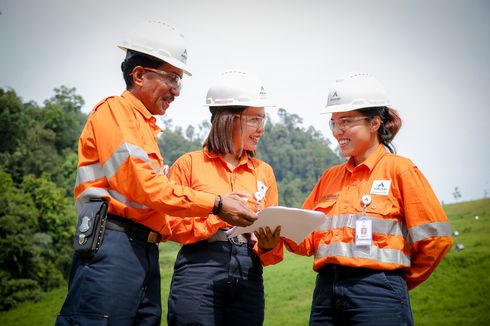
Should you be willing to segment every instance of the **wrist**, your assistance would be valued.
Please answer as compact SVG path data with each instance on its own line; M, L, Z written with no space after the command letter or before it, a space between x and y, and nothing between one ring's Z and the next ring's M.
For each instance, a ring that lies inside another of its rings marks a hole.
M271 250L273 248L264 248L260 246L260 244L256 247L258 247L259 254L260 252L261 254L267 252Z
M212 211L212 214L216 215L220 213L222 209L223 205L223 199L221 195L217 195L216 197L215 204Z

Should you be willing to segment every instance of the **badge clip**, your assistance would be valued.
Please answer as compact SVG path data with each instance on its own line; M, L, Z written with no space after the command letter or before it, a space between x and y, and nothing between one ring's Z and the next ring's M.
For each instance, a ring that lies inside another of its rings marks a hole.
M371 195L365 195L361 197L361 202L363 206L362 211L362 217L358 220L356 220L355 225L355 242L356 246L370 246L372 242L372 220L367 217L365 213L366 208L372 201Z

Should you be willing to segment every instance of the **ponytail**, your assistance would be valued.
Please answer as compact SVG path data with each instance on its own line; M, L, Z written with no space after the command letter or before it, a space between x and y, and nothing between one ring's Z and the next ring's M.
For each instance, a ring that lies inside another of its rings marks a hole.
M396 153L395 147L392 143L392 141L400 129L402 125L402 121L398 113L395 109L387 107L376 107L372 108L367 108L356 110L365 116L372 117L380 116L381 124L378 130L378 136L381 143L392 153Z

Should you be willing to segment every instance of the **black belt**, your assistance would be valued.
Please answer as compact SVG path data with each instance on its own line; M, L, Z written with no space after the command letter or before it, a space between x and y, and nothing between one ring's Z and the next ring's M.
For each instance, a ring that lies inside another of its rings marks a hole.
M214 235L206 240L210 243L219 241L228 242L229 242L236 245L241 245L250 243L250 235L249 233L237 235L238 236L228 237L228 236L225 229L219 229Z
M154 244L161 242L161 235L149 228L141 224L136 223L126 218L121 217L116 215L108 214L107 218L106 227L108 229L125 233L132 238L146 242Z

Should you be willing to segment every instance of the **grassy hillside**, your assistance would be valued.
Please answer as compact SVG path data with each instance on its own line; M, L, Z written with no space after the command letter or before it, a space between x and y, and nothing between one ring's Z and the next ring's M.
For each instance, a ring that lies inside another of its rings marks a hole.
M439 267L429 280L410 293L417 325L490 325L490 302L487 297L490 290L490 199L481 200L449 205L444 207L450 219L452 231L458 231L459 235L453 237L454 243L464 244L464 249L460 251L452 250L441 263Z
M490 325L490 301L484 297L490 292L490 199L481 200L448 205L444 207L449 217L453 231L458 231L459 235L454 237L454 243L463 243L464 249L460 251L452 250L442 262L430 279L410 293L416 325ZM266 315L265 325L307 325L315 276L311 268L313 259L287 254L283 263L265 269ZM45 294L38 303L26 303L11 311L0 313L0 325L8 326L39 325L53 325L57 313L64 299L65 287ZM178 246L174 244L161 244L162 298L164 311L166 311L166 301L170 282L172 265Z

